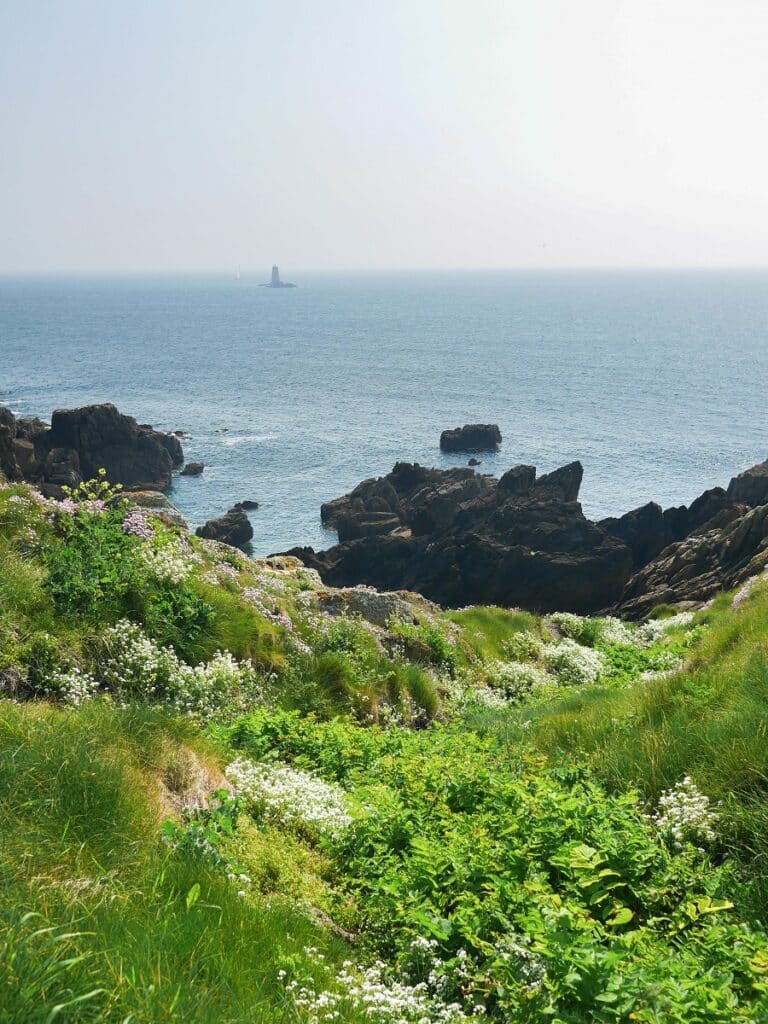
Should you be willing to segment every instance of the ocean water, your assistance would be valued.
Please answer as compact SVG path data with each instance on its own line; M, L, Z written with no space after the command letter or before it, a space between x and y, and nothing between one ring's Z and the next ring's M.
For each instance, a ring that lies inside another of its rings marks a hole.
M326 548L336 537L320 525L319 505L403 459L442 467L466 464L467 457L441 455L438 445L440 430L470 422L497 422L505 439L498 453L482 455L481 472L501 473L518 462L532 463L543 473L578 457L586 469L580 500L589 517L615 516L652 499L666 506L687 501L768 455L768 272L494 272L299 274L285 270L300 288L278 291L258 287L259 277L0 278L0 401L20 414L50 415L52 408L110 401L142 422L191 433L184 446L187 459L206 463L202 478L176 478L170 495L193 527L247 497L261 504L251 515L257 555L305 544Z

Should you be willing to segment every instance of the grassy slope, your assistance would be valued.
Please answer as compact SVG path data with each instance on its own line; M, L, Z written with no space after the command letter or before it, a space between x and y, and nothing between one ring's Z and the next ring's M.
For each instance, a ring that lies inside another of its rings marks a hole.
M759 589L735 611L725 596L701 618L708 628L689 650L685 670L668 677L637 682L640 660L593 685L562 691L553 686L515 706L479 707L465 696L494 684L498 661L510 660L510 641L523 633L548 640L552 627L524 613L478 608L439 617L425 626L376 631L351 620L328 626L304 601L315 585L309 578L250 567L240 557L192 545L201 562L190 579L170 588L129 572L133 549L111 534L87 537L68 533L35 507L8 505L18 488L0 492L0 672L37 685L38 700L0 703L0 993L0 1021L271 1021L299 1019L276 975L282 967L307 978L319 969L303 948L317 946L338 966L351 950L329 925L327 914L355 930L381 897L352 854L332 863L326 850L265 822L241 821L227 848L255 881L244 899L216 866L162 844L159 825L172 810L166 797L187 784L180 763L225 764L235 749L294 761L361 791L390 774L413 781L414 804L404 812L420 835L430 833L421 816L429 790L415 780L460 773L462 752L473 751L471 786L482 771L545 772L534 750L555 766L581 761L617 796L633 786L651 803L688 773L722 807L715 861L725 859L740 917L753 922L765 918L768 898L768 816L765 811L768 591ZM451 717L448 733L365 730L353 725L300 731L269 710L255 733L235 708L221 710L220 723L185 721L147 705L144 693L121 708L100 699L69 708L39 700L53 666L77 666L99 675L99 633L126 614L192 664L223 648L255 662L269 705L366 719ZM587 1016L575 1001L568 1020L625 1018ZM115 543L125 568L113 576L103 566L115 564ZM243 599L243 587L260 590L259 604ZM656 957L652 928L647 937L649 963ZM449 814L446 849L453 840L454 820ZM289 633L279 622L281 613L292 619ZM200 626L198 601L209 610ZM358 1012L347 1007L344 1019L354 1021ZM695 975L698 952L686 970ZM94 580L105 599L93 598Z

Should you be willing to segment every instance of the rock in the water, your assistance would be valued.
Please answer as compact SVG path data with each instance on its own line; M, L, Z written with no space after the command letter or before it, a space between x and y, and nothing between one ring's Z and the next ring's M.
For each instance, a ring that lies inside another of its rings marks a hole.
M95 477L103 467L110 483L120 483L127 489L163 489L170 484L173 467L184 460L178 438L138 425L134 418L121 414L111 403L53 412L51 429L37 436L35 441L38 457L47 467L47 453L57 449L67 449L75 452L78 458L81 477L87 479ZM44 468L44 482L55 483L46 476L48 471Z
M196 534L201 537L227 544L234 547L241 547L249 542L253 536L253 529L244 509L234 506L221 518L210 520L196 530Z
M241 508L245 510L255 510L259 508L259 502L252 499L246 499L236 503L234 507Z
M440 435L440 449L447 452L466 452L490 450L495 450L502 440L501 432L497 424L469 424L462 427L445 430Z
M481 460L479 460L475 458L470 458L468 461L468 466L476 466L481 465Z
M185 465L181 471L181 476L198 476L202 474L204 470L204 464L200 462L190 462Z
M748 469L732 479L729 484L727 493L731 501L753 506L768 503L768 460Z

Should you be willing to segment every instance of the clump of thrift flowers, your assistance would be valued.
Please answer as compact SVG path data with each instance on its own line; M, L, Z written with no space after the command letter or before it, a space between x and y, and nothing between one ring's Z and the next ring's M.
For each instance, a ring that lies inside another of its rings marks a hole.
M146 540L151 540L154 536L154 531L146 512L142 508L134 507L128 511L123 520L122 527L124 533Z
M704 844L713 842L716 838L715 826L718 820L718 814L712 807L709 798L700 791L688 775L673 787L663 792L659 799L657 812L651 818L658 830L674 849L681 849L687 843L700 847Z
M264 764L241 758L231 763L225 770L225 774L248 809L278 824L307 833L313 837L336 836L348 828L352 821L345 792L338 786L331 785L310 774L282 764Z

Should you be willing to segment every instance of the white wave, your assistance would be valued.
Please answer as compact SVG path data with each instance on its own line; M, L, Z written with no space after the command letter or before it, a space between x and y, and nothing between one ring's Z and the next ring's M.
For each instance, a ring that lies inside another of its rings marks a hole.
M221 440L224 445L231 446L247 443L258 443L267 441L277 439L278 435L272 434L265 434L261 435L255 434L245 434L241 435L222 435Z

